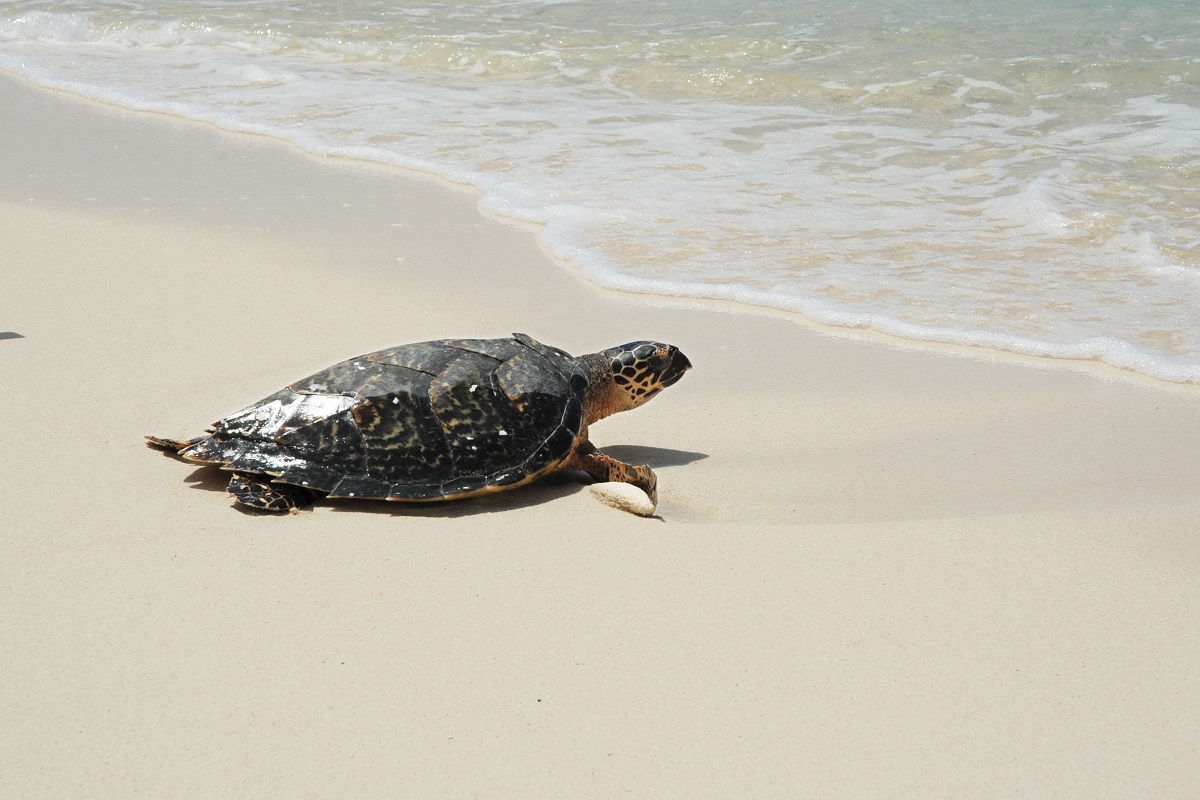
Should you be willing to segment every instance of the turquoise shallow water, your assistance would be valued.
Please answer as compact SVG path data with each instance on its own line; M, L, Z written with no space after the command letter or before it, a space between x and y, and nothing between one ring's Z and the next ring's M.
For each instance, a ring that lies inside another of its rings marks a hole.
M810 2L527 2L235 2L17 2L0 5L0 66L42 82L134 108L148 108L284 138L316 152L350 155L427 171L479 186L487 209L540 224L543 244L599 284L640 292L719 297L789 309L825 323L870 328L914 339L985 345L1032 354L1097 359L1171 381L1200 381L1200 6L1192 2Z

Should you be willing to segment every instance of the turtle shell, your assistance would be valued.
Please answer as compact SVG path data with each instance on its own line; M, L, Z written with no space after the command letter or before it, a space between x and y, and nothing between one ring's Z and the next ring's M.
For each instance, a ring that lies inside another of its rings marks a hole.
M217 464L235 471L273 476L275 481L328 492L331 497L429 501L476 495L521 485L557 468L570 456L583 430L583 403L587 380L585 369L571 355L519 333L509 339L442 340L403 345L344 361L300 381L214 424L208 436L185 448L180 454L191 461Z

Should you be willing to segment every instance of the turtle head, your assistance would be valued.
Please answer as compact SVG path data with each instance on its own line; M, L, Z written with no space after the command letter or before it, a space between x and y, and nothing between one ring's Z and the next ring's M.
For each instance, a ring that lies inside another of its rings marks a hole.
M676 346L650 341L638 341L605 350L593 357L597 359L606 379L598 381L600 385L596 403L592 409L591 422L615 412L637 408L666 388L676 383L692 365L686 356Z

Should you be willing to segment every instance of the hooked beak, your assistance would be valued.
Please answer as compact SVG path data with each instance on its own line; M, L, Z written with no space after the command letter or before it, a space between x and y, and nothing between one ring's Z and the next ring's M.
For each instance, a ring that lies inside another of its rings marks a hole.
M676 346L669 346L668 353L670 360L662 375L661 383L664 388L671 386L680 380L685 372L693 367L690 361Z

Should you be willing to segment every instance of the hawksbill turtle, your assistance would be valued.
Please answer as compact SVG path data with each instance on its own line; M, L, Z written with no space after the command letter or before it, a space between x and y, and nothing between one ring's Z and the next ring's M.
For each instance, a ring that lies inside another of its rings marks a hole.
M599 451L589 440L589 425L614 413L639 407L681 378L692 364L676 346L641 340L577 358L519 332L510 338L439 340L398 346L343 361L293 384L215 423L204 435L186 441L146 436L152 446L169 449L187 461L215 465L232 472L228 490L238 504L261 512L298 509L319 497L428 502L457 499L514 489L563 468L581 469L597 481L621 481L643 489L655 508L657 477L648 465L629 465Z

